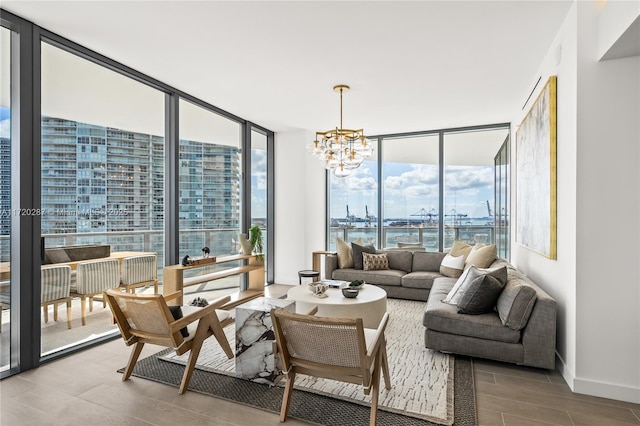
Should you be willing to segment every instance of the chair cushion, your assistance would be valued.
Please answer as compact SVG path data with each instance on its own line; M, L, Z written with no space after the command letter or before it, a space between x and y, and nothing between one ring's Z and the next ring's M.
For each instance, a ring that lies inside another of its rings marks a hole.
M175 321L176 320L183 318L183 314L182 310L180 306L169 306L169 309ZM187 328L188 327L183 327L180 331L182 335L184 338L189 337L189 332Z

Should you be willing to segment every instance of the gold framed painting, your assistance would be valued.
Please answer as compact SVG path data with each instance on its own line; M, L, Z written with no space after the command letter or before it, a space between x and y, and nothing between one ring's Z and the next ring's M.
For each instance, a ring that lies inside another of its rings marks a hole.
M557 76L551 76L517 130L516 139L516 242L551 259L557 259L557 220L556 216L557 202L556 194L557 172L556 154L557 142Z

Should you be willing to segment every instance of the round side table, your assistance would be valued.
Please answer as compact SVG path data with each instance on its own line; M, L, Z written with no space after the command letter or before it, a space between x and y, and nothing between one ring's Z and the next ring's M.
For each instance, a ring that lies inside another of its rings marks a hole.
M302 279L303 277L308 278L312 278L314 282L319 276L319 272L314 270L302 270L298 272L299 280L299 284L302 284Z

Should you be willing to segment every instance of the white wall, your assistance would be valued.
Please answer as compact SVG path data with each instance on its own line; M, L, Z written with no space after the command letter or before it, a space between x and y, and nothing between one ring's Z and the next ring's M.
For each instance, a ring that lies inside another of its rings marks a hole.
M298 284L297 271L304 269L311 269L312 252L325 249L326 203L325 170L317 159L306 152L305 146L316 137L313 131L293 131L291 132L280 132L275 135L275 237L274 282L280 284Z
M513 242L512 261L558 300L557 354L560 360L559 368L570 387L577 392L640 403L640 257L637 246L640 229L640 154L638 142L640 138L640 70L638 57L598 62L597 26L599 13L596 2L575 2L535 77L541 74L543 83L551 75L558 75L558 149L557 214L558 260L549 260ZM517 128L529 106L513 119Z

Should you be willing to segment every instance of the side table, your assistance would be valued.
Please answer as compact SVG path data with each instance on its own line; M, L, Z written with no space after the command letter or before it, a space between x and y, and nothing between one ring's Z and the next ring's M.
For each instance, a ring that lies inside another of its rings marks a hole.
M291 312L295 312L295 301L281 299L258 297L236 307L235 312L236 342L235 354L236 370L236 377L250 380L259 383L274 385L283 375L278 364L275 336L273 329L270 311L274 308L284 309Z

